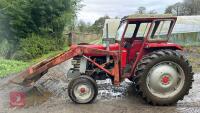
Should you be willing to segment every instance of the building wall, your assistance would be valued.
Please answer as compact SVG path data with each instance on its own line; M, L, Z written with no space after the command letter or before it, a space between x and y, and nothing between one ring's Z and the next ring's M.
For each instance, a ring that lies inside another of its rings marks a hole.
M68 37L69 35L68 39L69 45L75 44L86 43L91 43L95 41L100 39L100 38L97 34L83 33L78 33L73 32L69 33Z

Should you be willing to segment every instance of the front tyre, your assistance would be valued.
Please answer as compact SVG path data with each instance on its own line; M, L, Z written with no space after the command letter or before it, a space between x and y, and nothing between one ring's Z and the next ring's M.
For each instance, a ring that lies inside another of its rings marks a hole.
M98 94L98 87L96 83L91 77L87 76L80 76L78 77L77 77L72 80L71 81L68 86L68 94L71 100L76 103L81 104L87 104L93 102L96 98Z
M139 93L146 102L153 105L170 105L175 103L179 100L183 100L184 96L188 94L192 86L193 78L192 68L189 64L187 59L185 59L182 55L175 51L169 50L162 50L154 52L153 52L145 56L138 64L135 73L136 77L134 82L136 83L136 88L138 89Z

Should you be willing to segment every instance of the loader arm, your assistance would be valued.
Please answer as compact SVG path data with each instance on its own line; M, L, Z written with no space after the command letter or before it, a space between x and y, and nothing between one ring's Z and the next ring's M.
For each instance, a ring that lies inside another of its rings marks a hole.
M92 48L86 47L82 45L73 45L69 50L50 59L46 60L43 61L37 64L30 67L24 71L19 74L11 80L9 81L11 82L20 85L26 86L30 86L42 77L48 70L49 69L66 61L76 56L81 56L87 54L103 55L107 56L105 55L113 56L114 59L116 63L116 66L114 67L118 68L118 52L115 52L103 50ZM87 59L87 60L95 64L96 66L105 71L109 74L113 75L113 77L116 73L117 75L119 79L119 72L111 72L105 69L88 58ZM119 71L120 70L116 69L115 70Z

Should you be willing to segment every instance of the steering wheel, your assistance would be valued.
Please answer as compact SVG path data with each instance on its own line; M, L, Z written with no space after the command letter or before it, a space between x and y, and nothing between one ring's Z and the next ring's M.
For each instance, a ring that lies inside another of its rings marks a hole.
M125 40L124 44L124 48L131 48L131 43L130 42L126 42Z

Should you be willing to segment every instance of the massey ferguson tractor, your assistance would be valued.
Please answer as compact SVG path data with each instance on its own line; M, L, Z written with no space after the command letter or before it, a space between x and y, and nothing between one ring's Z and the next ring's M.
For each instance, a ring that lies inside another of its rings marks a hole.
M87 44L83 45L72 45L68 51L30 67L11 80L13 83L25 86L31 86L46 73L50 68L62 63L63 62L71 59L73 67L70 71L79 72L70 82L68 86L68 92L69 96L74 103L84 104L93 102L98 94L98 87L95 80L111 78L113 84L117 86L126 78L133 82L133 86L141 97L148 103L152 105L161 105L161 106L174 104L178 101L183 99L185 95L187 95L192 86L193 76L192 67L184 56L179 53L183 48L179 45L168 42L177 18L172 16L152 16L128 16L123 18L116 34L115 43L106 46L100 45L91 45Z

